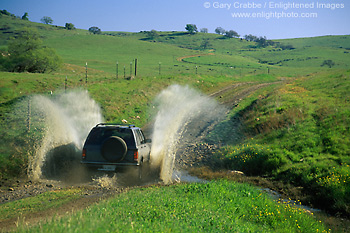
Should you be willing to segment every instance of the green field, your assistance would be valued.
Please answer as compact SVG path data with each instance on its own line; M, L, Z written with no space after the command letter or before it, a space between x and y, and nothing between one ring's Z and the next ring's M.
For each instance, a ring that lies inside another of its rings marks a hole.
M293 49L284 49L274 46L259 49L254 43L235 38L225 39L218 35L203 33L192 35L182 32L158 32L158 36L150 39L145 32L135 33L107 32L102 35L93 35L84 30L67 30L63 28L25 21L2 15L0 19L0 49L5 55L9 38L16 35L16 30L25 27L37 28L45 45L54 48L64 61L63 66L55 72L41 74L0 72L0 123L2 131L0 138L0 179L10 179L26 176L29 159L35 151L36 144L42 136L42 128L32 128L28 134L26 106L29 98L39 94L44 96L57 95L67 90L88 90L89 94L101 107L104 119L109 122L120 122L125 118L131 123L143 126L152 120L152 102L159 92L172 84L188 85L204 93L209 94L235 83L265 83L277 81L274 85L267 86L247 96L209 136L208 140L218 139L225 144L216 154L214 162L218 169L242 170L248 175L264 176L302 187L306 193L314 193L313 199L306 201L333 213L349 216L350 212L350 140L349 102L350 78L350 35L281 40L275 41L285 45L291 45ZM224 219L218 215L220 202L201 214L200 208L209 208L209 203L200 202L200 207L184 198L177 201L170 199L168 205L177 205L176 211L186 208L198 212L198 221L185 221L185 213L172 216L168 210L156 205L154 212L164 212L157 224L159 231L178 230L175 221L181 219L181 223L189 230L210 231L216 225L224 224L222 230L230 230L234 223L242 224L242 228L232 228L236 231L254 231L262 227L267 231L274 231L281 226L268 213L261 218L252 215L265 211L262 204L257 204L258 212L251 213L245 206L236 207L248 212L231 213L233 219ZM177 193L182 197L186 189L215 189L214 193L222 195L216 186L233 188L231 183L214 182L209 185L196 184L162 188L155 187L135 191L134 195L155 195ZM285 225L285 231L298 231L298 225L307 231L324 230L317 222L294 224L302 219L292 217ZM239 130L245 139L238 144L228 135L234 118L238 118L242 126ZM134 221L122 212L113 214L107 207L106 212L112 219L119 218L126 219L124 229L129 231L143 221ZM102 216L103 205L120 205L118 199L93 207L94 211L88 210L88 217L95 218L92 212ZM79 222L83 213L59 221ZM132 215L140 219L147 218L143 213L137 213L137 206ZM276 214L279 210L276 203L266 212ZM325 60L333 60L334 67L321 66ZM147 208L156 204L157 200L145 200ZM42 227L61 226L60 222L53 222ZM201 45L206 39L210 44L204 49ZM135 59L137 59L137 74L135 77ZM150 219L146 219L148 228L152 225ZM242 195L232 191L226 195ZM128 200L128 193L120 199ZM56 231L66 230L66 225ZM169 221L169 225L161 225L165 221ZM101 226L101 232L109 230ZM192 200L198 200L200 196L195 196Z
M314 197L314 202L323 208L346 212L349 207L350 177L349 166L350 162L349 119L350 110L349 105L350 97L348 91L350 87L349 77L350 71L341 74L337 73L318 74L307 78L302 78L277 86L271 91L260 93L248 107L233 113L232 117L241 117L244 121L245 126L243 130L249 139L238 145L233 145L228 140L227 145L217 155L218 164L229 169L237 169L251 175L263 175L272 176L295 185L304 187L305 192L309 193ZM223 128L230 123L223 122Z
M135 189L111 199L90 207L83 211L52 221L44 222L33 228L22 227L18 232L45 232L49 231L62 232L106 232L110 231L117 232L242 232L329 232L326 228L305 210L299 208L296 203L283 203L283 200L273 201L271 197L257 189L248 185L219 180L205 184L179 184L174 186L164 187L152 186L154 187Z

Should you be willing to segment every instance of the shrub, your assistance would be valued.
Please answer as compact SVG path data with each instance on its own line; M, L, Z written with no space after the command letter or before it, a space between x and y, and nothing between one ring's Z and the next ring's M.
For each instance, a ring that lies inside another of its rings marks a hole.
M331 60L324 60L322 64L320 65L323 66L329 66L327 67L331 68L336 64Z
M101 29L95 26L89 28L89 32L95 34L101 34Z
M45 24L52 24L53 22L52 18L47 16L44 16L43 19L42 17L40 21Z
M8 46L8 52L10 55L0 61L5 69L11 72L23 72L42 73L56 70L62 64L61 58L57 55L53 49L49 48L43 46L38 33L36 30L26 28L18 32L19 36L16 38L12 38Z
M69 30L74 30L75 28L74 24L70 23L66 23L65 26L66 29Z

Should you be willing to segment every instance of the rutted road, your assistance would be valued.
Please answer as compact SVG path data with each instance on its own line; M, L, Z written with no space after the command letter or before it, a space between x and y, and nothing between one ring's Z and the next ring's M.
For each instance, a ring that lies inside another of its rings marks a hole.
M106 198L136 186L118 182L115 186L111 185L104 185L98 179L94 180L75 180L73 183L53 180L41 180L36 182L26 179L20 180L5 180L0 182L0 204L9 202L29 197L33 197L46 192L65 189L76 188L82 189L84 194L78 199L68 203L56 209L51 209L21 216L20 218L27 223L35 223L41 219L56 215L62 215L68 212L85 208L91 204L95 203L102 199ZM210 94L211 97L216 98L223 104L229 108L235 107L243 99L248 95L265 86L273 84L269 83L257 84L250 82L239 83L228 86L214 93ZM180 158L179 160L186 160L186 164L182 164L185 168L196 164L200 166L204 161L199 158L205 158L213 152L217 146L203 144L198 147L193 147L203 139L208 132L212 129L213 125L208 124L200 135L194 135L191 145L187 145L179 151L195 151L195 153L186 153L194 156L201 155L198 159L194 157ZM15 227L19 220L17 217L0 221L0 229L4 230ZM159 178L155 177L143 184L145 185L160 183ZM87 175L77 169L78 176L82 176ZM235 125L239 125L238 118L237 121ZM149 130L144 131L149 133Z
M91 180L79 180L73 183L49 180L43 180L36 182L31 181L27 179L21 180L5 180L0 182L0 205L9 202L29 197L33 197L46 192L64 189L77 188L83 190L80 198L65 204L60 207L14 217L10 219L0 220L0 230L4 231L14 229L19 221L31 224L35 224L41 220L55 216L65 215L66 213L86 208L90 205L130 189L138 185L117 182L112 185L104 184L99 179ZM181 168L187 169L198 168L194 171L200 176L204 166L208 166L210 161L210 157L220 145L218 144L211 144L201 143L203 138L209 133L216 123L206 123L207 125L199 134L193 135L193 138L188 140L180 150L179 156L178 160ZM229 109L236 107L240 101L261 88L277 83L279 82L261 83L246 82L231 85L209 95L214 98ZM249 178L225 171L215 174L212 176L226 177L230 177L234 180L256 184L266 188L271 188L281 192L288 197L288 191L284 193L286 187L281 184L276 184L258 177ZM241 125L239 118L232 118L232 127L237 127L232 129L233 132L237 131ZM145 186L153 184L161 183L158 177L154 176L142 185ZM243 138L238 132L234 137L237 143ZM118 175L117 181L122 176ZM145 132L150 132L146 128ZM80 175L85 176L82 172ZM208 178L204 176L201 178ZM191 132L186 133L191 134Z

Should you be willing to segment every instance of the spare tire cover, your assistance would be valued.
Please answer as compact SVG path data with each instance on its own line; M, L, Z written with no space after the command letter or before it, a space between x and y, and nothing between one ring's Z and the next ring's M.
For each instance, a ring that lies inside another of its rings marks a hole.
M111 162L118 162L124 159L125 156L127 152L127 145L125 142L122 138L116 136L112 136L112 137L107 138L103 143L101 151L102 156L108 161Z

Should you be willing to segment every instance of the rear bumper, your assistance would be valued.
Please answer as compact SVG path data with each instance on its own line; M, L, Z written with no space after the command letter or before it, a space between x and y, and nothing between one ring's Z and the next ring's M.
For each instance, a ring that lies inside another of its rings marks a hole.
M94 170L105 171L113 171L111 172L118 171L123 171L124 169L128 169L132 167L137 168L141 165L136 162L134 163L115 163L97 162L93 162L81 161L81 165L82 164L87 167Z
M131 163L133 162L125 163L117 163L103 162L99 162L85 161L81 161L81 165L82 164L93 167L102 167L106 165L112 165L117 167L134 166L138 166L141 165L137 162Z

